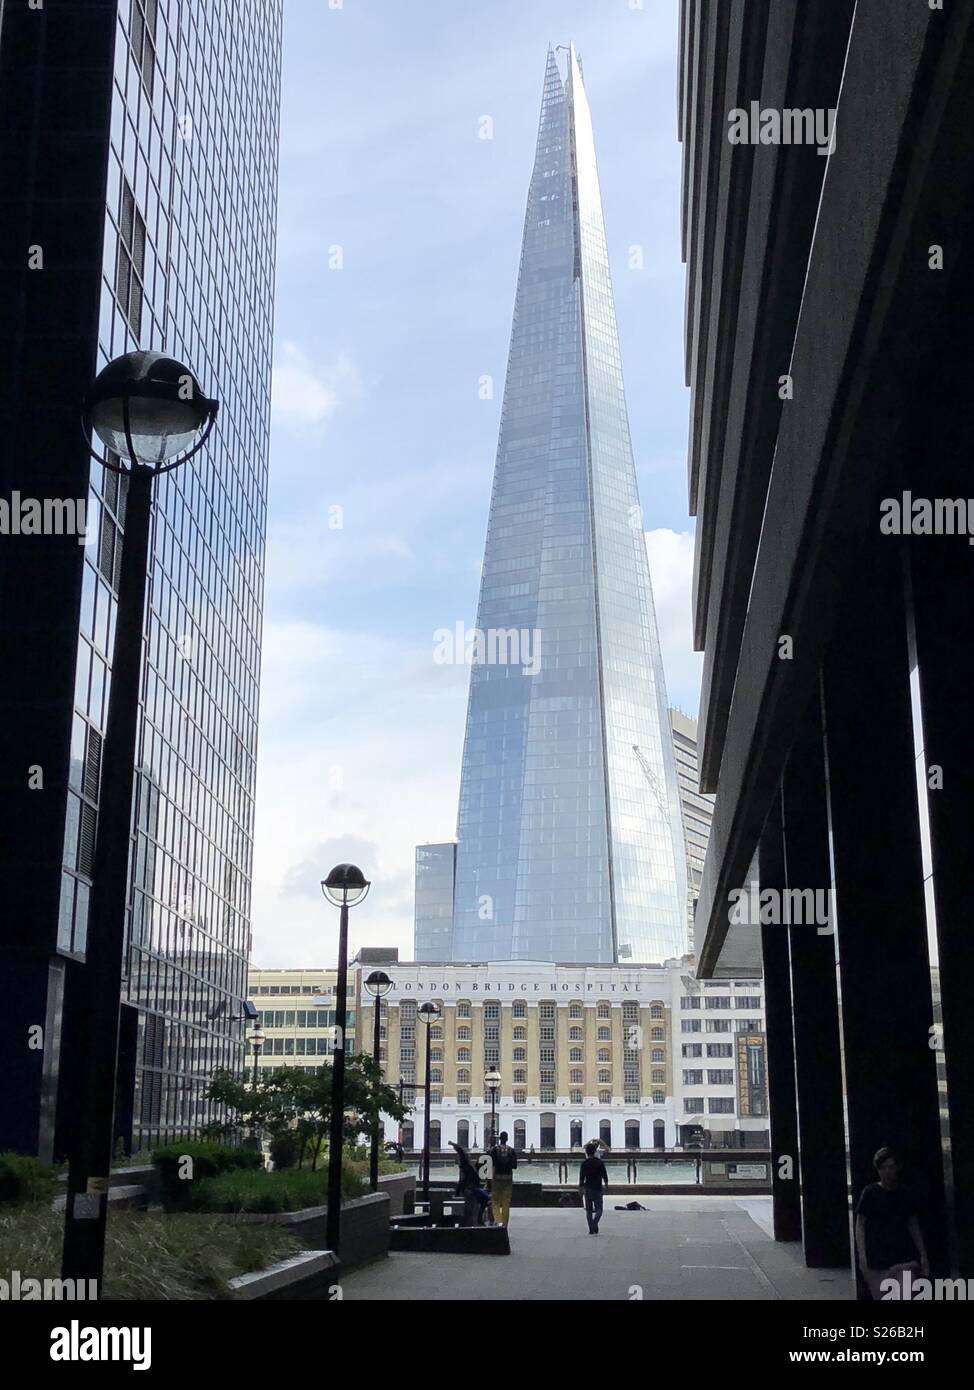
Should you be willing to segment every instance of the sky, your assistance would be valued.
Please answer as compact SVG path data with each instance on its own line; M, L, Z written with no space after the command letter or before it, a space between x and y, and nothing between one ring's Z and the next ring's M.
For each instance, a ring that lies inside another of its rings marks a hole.
M374 886L350 917L350 946L392 946L412 958L414 846L454 837L469 667L434 662L435 631L475 620L526 195L531 172L548 43L577 45L592 109L633 443L670 703L696 714L701 658L691 650L692 521L687 514L686 449L688 400L683 371L684 274L679 239L681 150L677 137L677 0L333 0L285 0L273 399L253 895L253 964L264 968L335 963L338 913L325 902L318 884L335 862L357 862Z

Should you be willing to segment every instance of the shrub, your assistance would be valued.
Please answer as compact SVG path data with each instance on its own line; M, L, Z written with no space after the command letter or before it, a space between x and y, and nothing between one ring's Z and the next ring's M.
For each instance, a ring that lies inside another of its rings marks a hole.
M273 1224L250 1224L207 1221L191 1215L166 1215L126 1211L112 1212L108 1222L105 1257L104 1296L111 1300L190 1300L230 1298L229 1280L237 1275L265 1268L302 1252L305 1246L294 1235ZM0 1269L21 1268L37 1279L59 1278L65 1216L47 1207L31 1208L10 1206L0 1209Z
M327 1205L327 1170L290 1169L285 1171L263 1172L241 1171L229 1172L194 1183L191 1198L192 1209L199 1212L216 1213L243 1212L273 1214ZM364 1195L368 1184L362 1177L345 1166L342 1173L342 1194L345 1201Z
M54 1167L34 1157L6 1152L0 1154L0 1203L6 1204L41 1203L50 1203L55 1190L57 1174Z
M200 1181L238 1170L263 1169L263 1158L260 1150L221 1145L203 1141L188 1140L174 1142L156 1149L152 1156L153 1164L159 1174L163 1202L167 1207L178 1208L188 1206L192 1190ZM184 1161L188 1156L192 1161L193 1180L181 1176Z
M296 1167L301 1156L302 1142L297 1133L293 1131L286 1131L272 1138L270 1145L270 1155L276 1171L291 1169Z

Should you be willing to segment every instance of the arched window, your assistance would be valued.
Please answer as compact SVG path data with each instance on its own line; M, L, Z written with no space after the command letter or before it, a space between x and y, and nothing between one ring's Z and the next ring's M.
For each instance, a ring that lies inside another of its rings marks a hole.
M526 1084L526 1068L515 1068L513 1074L513 1079L515 1084Z
M443 1059L443 1049L438 1047L432 1047L430 1053L431 1061L441 1062Z
M570 1049L569 1058L570 1062L581 1062L583 1059L583 1050L579 1047L574 1047Z
M664 1029L660 1028L653 1028L651 1031L651 1037L655 1042L656 1040L663 1041L665 1037Z
M540 1149L552 1149L556 1147L556 1129L554 1112L542 1112L540 1116Z
M513 1126L513 1140L515 1151L523 1151L526 1147L526 1123L522 1120L515 1120Z
M653 1048L651 1052L651 1062L663 1062L665 1057L664 1050L660 1048Z
M611 1130L611 1122L607 1119L602 1119L599 1125L599 1136L601 1141L605 1144L611 1146L612 1139Z
M571 1019L578 1019L582 1017L583 1013L582 1007L578 1002L570 1004L569 1015Z
M460 1146L464 1148L469 1148L469 1122L465 1119L460 1119L457 1125L457 1141Z
M468 1047L460 1047L457 1051L457 1061L467 1063L471 1062L472 1058L471 1049Z
M597 1054L597 1062L611 1062L611 1049L603 1047L598 1049Z
M519 1025L513 1028L513 1039L516 1041L526 1040L526 1027Z
M653 1123L653 1144L656 1149L663 1149L665 1146L665 1125L663 1120L655 1120Z
M611 1070L607 1068L598 1069L598 1075L597 1079L600 1084L611 1084Z
M625 1147L628 1149L638 1149L640 1146L640 1126L638 1120L627 1120L625 1123Z
M512 1054L512 1060L516 1062L521 1061L526 1061L526 1049L523 1047L514 1047Z
M512 1006L512 1018L526 1018L527 1014L527 1008L526 1001L520 1000L515 1000Z
M443 1078L442 1069L441 1067L435 1067L431 1066L429 1078L430 1083L442 1083Z
M582 1040L583 1036L583 1029L579 1026L574 1026L569 1029L569 1036L570 1040Z
M461 1025L457 1027L456 1036L458 1041L468 1041L471 1037L471 1031L469 1026L465 1025Z
M665 1093L662 1091L653 1091L652 1096L652 1102L655 1104L665 1104Z
M662 1005L657 1003L652 1005L650 1011L650 1018L654 1020L662 1020L664 1017L664 1009Z
M414 1148L414 1125L412 1121L407 1120L402 1122L400 1128L400 1141L404 1149L411 1150Z
M611 1029L607 1026L600 1026L597 1031L597 1036L599 1040L609 1041L611 1038Z
M458 1000L456 1007L456 1015L458 1019L469 1019L471 1016L471 1004L469 1000Z
M437 1120L431 1120L430 1125L430 1149L435 1151L440 1149L441 1145L441 1123Z
M665 1073L663 1069L652 1069L651 1081L654 1083L665 1083Z
M611 1006L605 1002L600 1002L597 1008L597 1017L600 1019L607 1019L611 1017Z
M611 1092L607 1090L600 1090L598 1096L599 1104L604 1105L611 1105Z
M572 1120L570 1123L570 1146L573 1148L582 1147L582 1140L583 1126L581 1120Z
M582 1069L572 1069L570 1073L570 1082L573 1084L583 1084L584 1076Z
M462 1067L457 1069L456 1078L458 1084L470 1084L470 1072L469 1068Z

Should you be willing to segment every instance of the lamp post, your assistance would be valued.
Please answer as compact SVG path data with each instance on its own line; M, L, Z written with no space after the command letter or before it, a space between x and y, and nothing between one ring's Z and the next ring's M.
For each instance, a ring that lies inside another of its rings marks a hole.
M327 899L340 908L340 918L335 1017L335 1044L332 1055L333 1066L329 1147L328 1196L326 1227L327 1248L337 1253L339 1248L341 1200L341 1172L343 1141L345 1052L347 997L348 909L364 900L370 886L357 866L343 863L333 868L320 886Z
M265 1039L261 1028L257 1025L252 1035L251 1040L253 1047L253 1071L252 1086L255 1108L257 1104L257 1095L259 1080L259 1059ZM259 1126L255 1117L252 1122L251 1141L255 1149L262 1149L259 1137Z
M491 1098L491 1130L489 1143L485 1145L488 1150L496 1144L496 1098L502 1079L498 1071L492 1070L485 1074L484 1080L485 1088L489 1090Z
M219 406L204 396L194 374L177 361L153 352L134 352L110 362L99 374L83 402L82 425L92 458L128 480L109 706L105 733L93 880L83 981L86 1019L85 1050L80 1063L78 1132L70 1154L61 1277L94 1281L101 1297L113 1133L120 1003L128 887L134 774L138 732L146 585L154 477L181 465L203 447L213 427ZM92 445L96 434L107 451L100 456Z
M392 981L384 972L377 970L370 973L364 983L365 988L373 999L374 1018L373 1037L373 1056L376 1063L381 1069L381 1021L382 999L392 987ZM379 1113L377 1108L371 1140L370 1161L370 1189L375 1192L378 1186L379 1142Z
M259 1076L259 1059L265 1039L262 1029L256 1028L251 1039L254 1050L253 1073L253 1087L256 1094Z
M434 1002L427 1002L418 1007L417 1013L426 1027L425 1060L424 1134L423 1161L423 1201L429 1204L430 1169L430 1117L431 1095L430 1070L431 1060L431 1027L440 1016L441 1010L439 1005Z

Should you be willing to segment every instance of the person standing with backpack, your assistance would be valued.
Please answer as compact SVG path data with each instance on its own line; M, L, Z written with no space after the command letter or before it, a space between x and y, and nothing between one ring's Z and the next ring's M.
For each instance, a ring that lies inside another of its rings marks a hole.
M607 1188L609 1184L608 1172L602 1159L597 1156L598 1145L597 1141L589 1141L585 1147L586 1157L580 1166L579 1177L579 1186L583 1193L585 1210L590 1235L599 1235L598 1226L603 1213L603 1188Z
M506 1227L509 1223L509 1216L513 1185L513 1175L518 1163L516 1151L509 1145L507 1132L500 1132L499 1141L489 1152L493 1167L493 1173L491 1183L491 1197L495 1222Z

